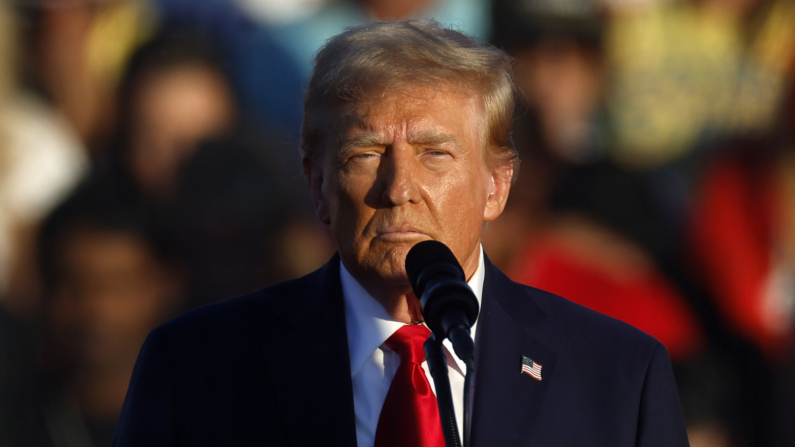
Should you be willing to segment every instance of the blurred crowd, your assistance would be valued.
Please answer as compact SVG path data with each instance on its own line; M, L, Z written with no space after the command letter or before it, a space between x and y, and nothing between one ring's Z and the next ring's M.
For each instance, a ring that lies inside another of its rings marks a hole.
M109 446L140 345L153 327L180 312L308 273L323 264L335 250L330 233L313 215L297 149L304 87L315 51L342 28L371 20L430 17L510 52L519 89L513 138L523 160L504 215L485 229L484 246L489 258L515 280L548 290L634 325L661 340L671 354L691 443L694 447L795 446L795 0L0 0L0 446Z

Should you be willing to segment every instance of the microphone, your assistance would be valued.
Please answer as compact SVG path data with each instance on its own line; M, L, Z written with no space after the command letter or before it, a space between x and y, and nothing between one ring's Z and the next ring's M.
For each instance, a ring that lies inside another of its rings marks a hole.
M465 273L450 249L441 242L431 240L418 243L407 254L405 267L413 290L421 303L421 311L425 322L438 340L449 338L458 357L467 364L474 359L474 344L470 334L470 328L475 322L479 312L477 299L466 281Z

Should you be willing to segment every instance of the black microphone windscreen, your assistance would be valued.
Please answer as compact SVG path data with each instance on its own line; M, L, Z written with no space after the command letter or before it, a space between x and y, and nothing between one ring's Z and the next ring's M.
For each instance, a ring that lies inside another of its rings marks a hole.
M433 240L427 240L419 243L412 247L408 253L406 259L406 271L412 287L416 292L417 286L417 282L421 273L429 266L438 263L444 263L451 264L461 271L461 276L464 277L464 272L455 256L449 248L443 243Z

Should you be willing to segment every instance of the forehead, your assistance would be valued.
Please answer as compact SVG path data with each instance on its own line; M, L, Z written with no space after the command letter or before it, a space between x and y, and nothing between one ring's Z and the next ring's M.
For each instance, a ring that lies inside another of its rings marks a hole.
M485 116L482 101L478 94L449 87L438 87L423 85L411 85L368 96L349 109L343 120L341 140L345 140L353 134L370 134L382 137L395 138L401 136L408 139L457 139L460 144L468 143L481 146L485 129Z

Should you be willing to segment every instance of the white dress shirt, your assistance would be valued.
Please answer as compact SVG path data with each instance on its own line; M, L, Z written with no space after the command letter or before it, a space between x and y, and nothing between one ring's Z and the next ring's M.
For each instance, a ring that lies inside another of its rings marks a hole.
M357 443L358 447L373 447L381 410L393 378L401 361L400 356L383 343L404 324L391 318L381 304L373 298L345 268L340 261L341 280L345 304L345 313L353 390ZM463 390L466 366L455 354L449 340L444 340L455 412L460 435L463 437ZM484 278L484 258L481 246L478 267L468 282L480 305ZM435 386L428 369L427 362L423 362L422 366L435 393ZM476 323L471 329L471 334L474 340L476 328Z

